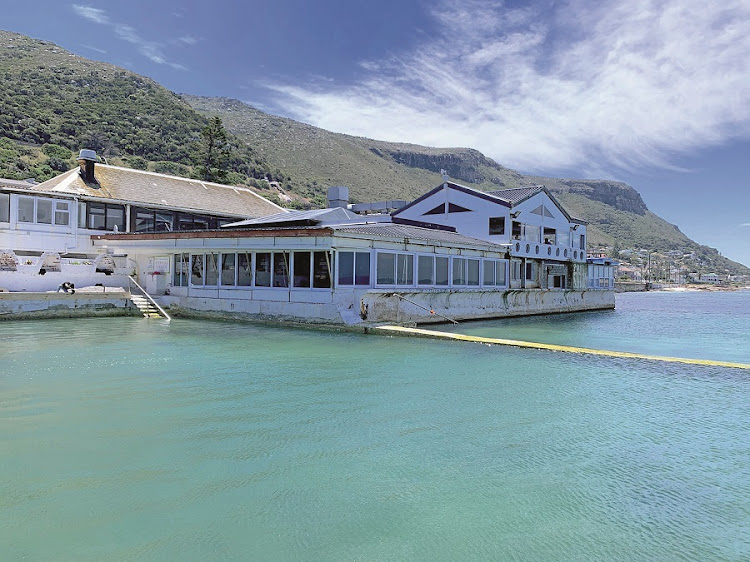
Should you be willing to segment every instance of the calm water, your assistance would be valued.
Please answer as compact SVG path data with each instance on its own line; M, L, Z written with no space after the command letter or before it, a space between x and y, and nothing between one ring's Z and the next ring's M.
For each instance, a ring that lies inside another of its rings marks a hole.
M747 560L750 556L750 373L746 371L599 358L471 344L260 327L251 325L174 320L172 324L128 318L0 323L0 560L250 559L261 560L571 560ZM750 362L750 293L622 295L614 312L461 324L461 331L534 340Z

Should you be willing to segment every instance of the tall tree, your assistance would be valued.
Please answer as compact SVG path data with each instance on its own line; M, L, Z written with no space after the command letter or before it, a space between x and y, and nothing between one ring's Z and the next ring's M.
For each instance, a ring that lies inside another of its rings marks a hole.
M231 149L228 138L220 117L216 116L210 120L208 125L201 132L201 141L197 156L196 168L199 177L205 181L220 182L226 178Z

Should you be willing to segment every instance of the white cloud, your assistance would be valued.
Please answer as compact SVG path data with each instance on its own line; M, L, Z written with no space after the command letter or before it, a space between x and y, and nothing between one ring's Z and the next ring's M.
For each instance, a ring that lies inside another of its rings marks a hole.
M669 167L672 156L750 135L750 4L745 0L716 2L677 0L636 0L632 2L569 0L565 3L534 4L535 8L511 9L498 2L445 0L432 12L440 30L418 48L387 61L360 63L361 81L348 85L328 85L318 80L313 85L266 84L280 95L279 103L284 111L300 119L331 130L376 138L442 146L471 146L479 149L502 163L523 170L541 172L575 168L589 175L648 166Z
M110 26L114 29L116 35L121 39L136 46L139 53L155 63L166 65L179 70L186 70L185 66L169 61L164 53L162 44L144 39L133 26L112 22L104 10L87 6L73 4L72 7L74 11L83 17L99 24ZM190 37L182 37L177 40L187 45L196 40ZM92 47L87 47L102 52L106 52Z
M73 10L81 16L96 23L103 24L108 24L109 20L104 10L88 6L73 4L72 6Z
M743 227L750 227L750 222L746 223L744 223L739 226Z

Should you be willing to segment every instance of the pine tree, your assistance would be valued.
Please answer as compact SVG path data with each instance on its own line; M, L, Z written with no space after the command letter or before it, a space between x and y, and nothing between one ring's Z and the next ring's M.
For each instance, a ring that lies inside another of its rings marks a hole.
M201 132L201 141L197 157L197 164L196 168L199 177L205 181L222 182L227 177L227 167L229 162L231 149L228 140L227 134L224 128L220 117L216 116L211 119L209 123Z

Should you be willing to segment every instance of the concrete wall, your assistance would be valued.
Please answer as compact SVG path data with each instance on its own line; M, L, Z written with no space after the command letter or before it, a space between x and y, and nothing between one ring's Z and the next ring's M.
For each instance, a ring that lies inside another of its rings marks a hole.
M78 288L100 284L106 287L128 287L128 275L118 274L107 275L103 273L96 273L94 266L88 268L77 266L71 266L61 265L61 272L48 272L43 275L38 274L39 266L29 266L28 271L25 266L19 264L17 272L7 271L0 271L0 289L5 289L12 292L32 292L36 293L56 290L62 282L71 282Z
M412 304L390 293L368 293L363 299L367 309L367 322L425 323L446 321L440 315L457 320L520 316L606 309L613 309L615 305L614 291L588 291L556 290L550 291L529 289L524 290L455 292L449 291L414 293L399 292L400 295L412 302ZM428 310L433 310L436 314L431 314Z
M77 293L73 294L59 293L0 293L0 320L7 320L37 318L58 318L104 316L140 316L140 312L129 299L130 294L124 291L118 291L110 294L102 293Z

